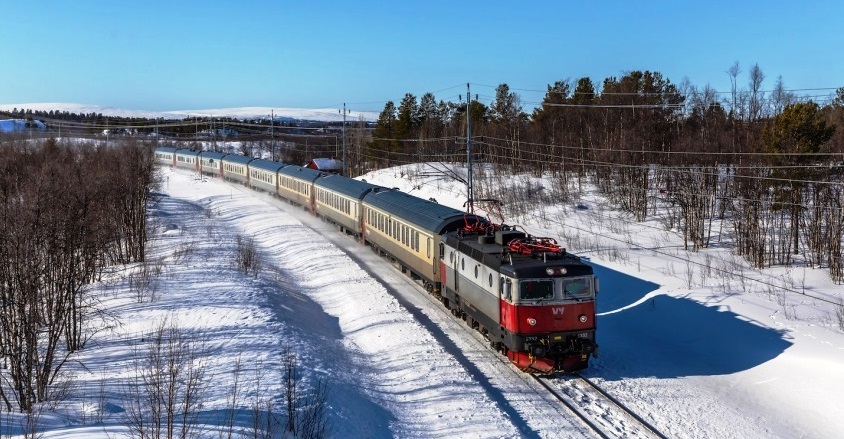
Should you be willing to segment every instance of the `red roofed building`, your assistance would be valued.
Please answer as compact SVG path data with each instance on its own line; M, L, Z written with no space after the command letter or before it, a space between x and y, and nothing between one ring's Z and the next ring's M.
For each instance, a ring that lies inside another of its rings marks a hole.
M343 162L339 160L335 159L323 158L313 158L305 167L316 170L337 174L343 174Z

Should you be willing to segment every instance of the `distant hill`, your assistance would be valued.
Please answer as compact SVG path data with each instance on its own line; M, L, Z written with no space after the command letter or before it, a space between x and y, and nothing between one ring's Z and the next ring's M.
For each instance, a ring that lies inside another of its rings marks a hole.
M71 113L84 114L92 113L118 117L141 118L154 118L177 119L197 116L202 117L228 117L241 119L269 118L272 111L276 120L283 121L293 121L297 120L306 121L337 122L344 119L339 109L327 108L319 109L252 107L164 111L156 111L125 109L93 105L70 103L23 103L21 104L0 104L0 111L11 111L15 109L30 109L34 111L66 111ZM350 111L346 115L346 121L358 121L362 116L365 121L375 122L379 113Z

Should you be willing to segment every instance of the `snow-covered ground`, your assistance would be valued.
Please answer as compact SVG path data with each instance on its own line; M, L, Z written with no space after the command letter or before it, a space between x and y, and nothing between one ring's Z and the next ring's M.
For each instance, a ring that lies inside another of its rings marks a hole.
M215 436L223 423L238 358L242 363L238 424L248 430L250 404L262 398L281 396L281 356L287 347L297 351L306 388L322 378L330 384L329 404L334 437L583 437L588 431L451 316L397 270L360 244L298 208L265 194L214 179L197 179L193 173L165 169L163 194L151 213L156 227L149 259L162 269L154 285L155 300L139 303L127 279L139 267L121 267L95 288L108 330L95 334L84 350L65 366L73 384L64 404L43 413L39 422L47 437L125 437L125 379L132 373L133 351L143 345L142 339L165 319L202 339L207 353L207 387L202 407L203 436ZM729 437L837 437L844 427L844 335L838 327L835 305L767 286L780 285L839 300L844 289L831 284L823 270L781 269L753 272L724 248L689 255L682 250L682 239L651 224L627 223L620 214L602 207L598 196L585 196L581 207L561 205L515 220L535 234L559 238L571 250L590 257L601 279L598 328L600 355L585 372L670 437ZM459 208L465 195L462 186L419 165L377 171L362 178ZM244 275L234 268L235 236L254 236L264 264L259 276Z

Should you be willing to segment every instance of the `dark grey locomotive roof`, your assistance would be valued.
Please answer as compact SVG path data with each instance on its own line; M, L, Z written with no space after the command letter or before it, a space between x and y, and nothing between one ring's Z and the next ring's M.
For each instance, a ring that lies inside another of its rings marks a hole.
M593 268L585 263L577 256L565 252L561 254L554 253L527 255L516 254L509 252L508 248L485 239L476 234L464 234L457 232L451 232L444 236L445 243L482 264L511 277L518 278L539 278L550 277L546 272L546 268L566 268L567 272L566 276L578 276L593 274Z
M238 163L243 164L247 164L255 159L245 156L233 154L228 154L223 157L222 160L228 162Z
M251 169L252 167L272 172L276 172L283 167L288 165L268 160L260 159L256 159L248 163Z
M465 224L466 220L476 221L478 217L474 215L468 215L461 211L410 195L406 193L393 189L378 188L364 195L364 202L370 205L390 213L398 217L411 222L429 231L439 234L452 230L456 230Z
M228 154L218 152L208 151L204 151L199 155L203 158L208 159L220 160Z
M283 168L278 172L281 174L311 182L322 176L326 175L326 173L320 171L302 167L294 165L290 165Z
M179 155L192 156L198 156L201 151L188 149L179 149L174 152Z
M348 178L340 175L331 174L316 180L315 185L359 200L363 198L367 193L376 188L382 187L361 181Z
M177 150L177 148L173 147L159 147L155 149L156 152L169 153L175 153Z

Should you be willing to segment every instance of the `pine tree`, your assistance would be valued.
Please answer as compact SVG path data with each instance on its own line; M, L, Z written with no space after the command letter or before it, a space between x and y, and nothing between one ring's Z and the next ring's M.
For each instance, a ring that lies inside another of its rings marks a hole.
M389 162L389 153L398 151L398 144L395 139L397 121L395 104L389 100L380 114L373 132L372 140L369 144L369 151L368 156L372 159L382 159L386 161L385 164Z
M395 132L395 139L400 140L415 138L415 133L418 127L419 109L415 95L407 92L400 102L398 110L396 127Z
M532 116L532 120L536 123L544 140L551 144L559 144L562 140L562 136L567 127L567 117L570 112L568 108L564 107L569 98L571 86L568 81L556 81L553 86L549 85L541 106L535 109Z
M807 181L817 180L817 168L806 166L817 162L818 158L813 155L819 152L822 145L832 138L836 128L828 124L817 104L811 101L789 105L763 130L762 139L770 152L780 154L771 157L773 184L784 209L790 207L792 224L793 253L799 253L799 219L803 205L803 194Z
M501 83L496 89L496 96L494 101L490 107L490 117L493 122L507 124L517 121L522 115L522 109L519 97L516 93L510 91L509 86L505 83Z

